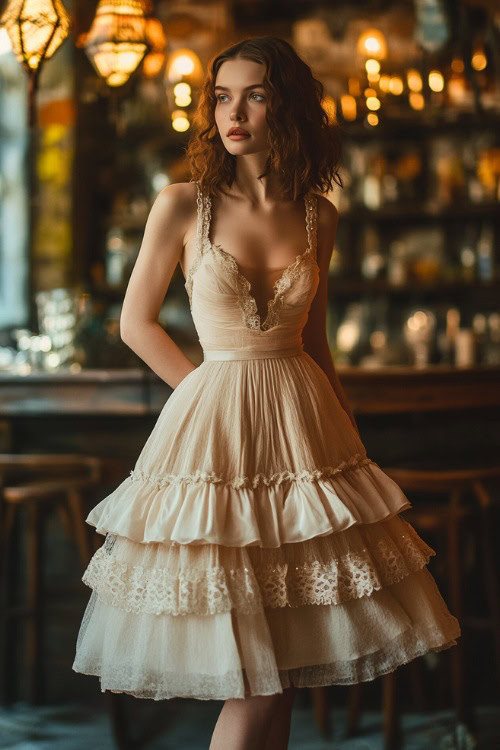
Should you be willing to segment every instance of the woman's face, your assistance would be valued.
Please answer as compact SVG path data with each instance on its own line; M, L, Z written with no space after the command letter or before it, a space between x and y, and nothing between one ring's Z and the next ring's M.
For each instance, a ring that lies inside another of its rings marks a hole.
M267 97L263 85L265 70L264 64L237 58L223 62L216 76L214 92L217 100L215 111L215 121L222 141L228 152L234 155L244 155L269 150L268 127L266 120ZM230 137L229 130L237 126L249 134L245 137Z

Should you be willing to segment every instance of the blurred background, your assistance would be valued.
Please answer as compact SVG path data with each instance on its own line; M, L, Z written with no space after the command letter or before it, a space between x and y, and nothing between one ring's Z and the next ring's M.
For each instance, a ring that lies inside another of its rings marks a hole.
M147 215L158 192L168 184L192 179L184 153L207 63L222 48L245 37L271 35L287 38L325 87L323 106L344 134L341 175L345 185L326 196L339 208L340 220L329 272L328 338L333 358L353 409L369 456L395 473L420 512L413 522L439 554L433 571L454 614L463 613L468 627L459 659L443 653L423 661L420 671L400 669L400 688L380 679L358 691L342 686L302 692L296 708L290 747L499 747L500 615L497 578L500 375L500 10L496 0L367 0L309 2L298 0L0 0L0 491L2 499L3 681L0 747L42 747L172 747L201 748L219 707L174 700L166 706L141 706L125 696L100 695L97 680L70 672L76 633L89 592L79 579L92 548L101 543L84 523L85 512L127 475L171 391L119 339L119 316L126 285L139 250ZM196 365L203 355L191 318L181 268L177 267L161 311L160 323ZM137 736L161 716L163 723L153 739ZM198 736L191 723L198 710Z

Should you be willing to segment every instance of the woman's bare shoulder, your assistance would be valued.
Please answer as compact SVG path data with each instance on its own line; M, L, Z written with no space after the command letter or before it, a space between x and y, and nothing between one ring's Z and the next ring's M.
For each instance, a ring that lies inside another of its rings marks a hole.
M327 225L335 227L338 220L338 209L330 199L323 195L315 193L317 200L318 218L318 222Z
M158 194L155 200L155 206L157 203L159 208L172 211L190 212L196 204L197 192L195 181L186 182L172 183L163 188Z
M331 200L323 195L315 194L317 198L317 255L319 264L326 269L328 268L333 250L336 236L339 216L338 210Z
M196 190L195 182L186 182L184 183L172 183L163 188L157 195L149 214L146 230L151 229L163 232L168 229L168 234L171 238L183 236L197 211Z

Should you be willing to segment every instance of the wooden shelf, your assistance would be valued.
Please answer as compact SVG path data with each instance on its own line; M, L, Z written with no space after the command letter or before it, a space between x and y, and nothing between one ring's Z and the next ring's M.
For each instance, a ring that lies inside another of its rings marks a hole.
M344 278L335 274L329 274L329 285L333 296L358 294L379 293L399 295L422 294L473 292L493 291L500 294L500 279L492 281L459 281L449 282L441 280L432 283L412 282L406 282L402 284L395 284L385 279L376 279L372 280Z
M496 202L485 204L458 204L452 207L437 207L421 205L401 205L387 206L374 210L361 206L357 206L340 213L339 221L355 222L370 220L379 222L388 221L436 220L440 221L478 219L482 218L500 221L500 203Z
M376 127L367 127L361 122L340 122L341 131L346 139L351 138L358 140L373 140L379 138L393 137L395 134L399 137L421 138L426 136L448 134L456 131L462 135L469 130L473 132L488 130L500 131L500 117L497 111L487 111L482 113L472 112L449 112L427 116L423 115L417 117L409 112L407 117L402 116L397 118L382 119Z

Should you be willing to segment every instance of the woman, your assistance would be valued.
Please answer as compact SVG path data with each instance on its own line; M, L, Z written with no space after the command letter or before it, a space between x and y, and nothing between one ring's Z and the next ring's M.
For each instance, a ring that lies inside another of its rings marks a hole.
M286 40L266 37L241 41L213 58L201 95L195 133L187 149L195 181L166 187L154 203L124 302L121 320L122 338L173 390L130 476L91 512L86 520L107 537L82 578L93 590L79 635L74 670L100 676L101 688L156 700L175 696L225 700L211 740L210 750L279 749L288 746L292 705L296 687L369 681L430 650L437 651L455 644L461 628L449 612L426 566L433 551L398 514L411 505L398 486L368 457L330 356L326 333L327 279L338 219L337 209L322 195L338 181L339 140L321 105L323 88ZM158 313L178 261L183 269L191 310L204 352L204 362L196 368L157 323Z

